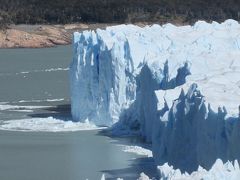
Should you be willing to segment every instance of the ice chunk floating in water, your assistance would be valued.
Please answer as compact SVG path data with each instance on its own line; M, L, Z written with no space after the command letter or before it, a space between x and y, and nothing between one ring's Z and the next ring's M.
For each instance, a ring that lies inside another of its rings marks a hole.
M135 146L121 145L119 146L122 146L124 152L134 153L140 155L150 157L152 157L152 151L148 149L144 148L140 146L136 146L135 144Z

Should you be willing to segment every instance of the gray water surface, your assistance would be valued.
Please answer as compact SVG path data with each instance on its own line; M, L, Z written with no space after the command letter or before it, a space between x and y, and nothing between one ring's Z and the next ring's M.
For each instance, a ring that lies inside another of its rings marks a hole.
M57 98L64 98L69 99L69 84L68 71L60 70L68 68L72 57L72 50L71 46L59 46L56 48L34 49L0 49L0 101L14 101L30 99Z
M90 180L98 180L104 172L108 179L115 179L119 177L126 179L136 179L142 170L149 175L153 172L154 168L152 159L130 153L123 152L120 144L133 144L139 141L135 139L124 138L118 139L105 136L98 130L70 132L30 132L4 131L0 130L0 180L80 180L88 178ZM71 119L68 69L72 56L72 51L70 46L60 46L55 48L37 49L0 49L0 124L7 120L37 118L46 118L50 116L64 120ZM24 106L49 106L46 108L42 108L30 110ZM7 108L10 104L14 108Z
M6 102L7 105L24 106L64 106L66 108L70 109L69 76L68 70L72 57L72 50L71 46L59 46L55 48L33 49L0 49L0 118L2 120L7 120L31 117L43 112L45 110L37 110L32 113L28 113L11 110L5 111L1 111L1 106L4 107L1 102ZM46 102L46 100L53 100L56 99L61 99L61 101L56 101ZM48 109L44 113L54 112Z
M133 154L123 152L120 146L116 145L125 141L123 139L119 141L105 136L98 135L98 131L85 131L62 133L21 132L14 132L0 131L0 179L3 180L79 180L88 178L90 180L99 180L104 172L108 179L115 179L118 177L123 177L126 179L136 179L140 172L144 171L144 166L147 166L147 159ZM141 161L145 163L142 167ZM139 162L135 158L139 158Z

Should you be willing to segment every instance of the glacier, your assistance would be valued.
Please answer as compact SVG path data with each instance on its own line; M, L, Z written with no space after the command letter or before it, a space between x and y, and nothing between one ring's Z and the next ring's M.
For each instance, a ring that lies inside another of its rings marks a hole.
M168 57L159 56L159 52L166 53L171 45L171 40L163 34L159 37L159 31L162 32L173 26L168 25L164 28L157 25L142 28L132 25L118 25L120 26L107 27L106 30L97 29L96 31L85 31L81 33L76 32L73 39L74 49L74 55L73 60L70 66L72 116L74 121L84 121L88 119L98 125L105 125L110 126L118 121L121 114L124 110L128 109L136 99L137 95L137 78L142 69L149 69L155 77L158 83L162 82L162 87L167 88L174 87L177 83L182 84L184 73L180 69L187 69L188 65L186 59L182 59L177 62L168 61ZM165 72L158 72L164 70L162 67L165 65ZM175 78L179 72L178 79ZM158 90L157 83L155 89Z
M199 164L205 168L210 168L217 158L221 158L225 162L228 160L240 159L240 147L238 143L239 135L239 117L227 117L228 112L225 107L219 107L215 112L205 96L203 96L198 88L197 84L192 84L189 88L186 83L185 87L178 87L164 94L166 101L171 101L171 106L166 109L163 114L158 114L156 121L159 124L153 130L153 154L157 163L160 164L167 162L182 170L190 172L196 170ZM158 98L162 98L164 93L160 90L156 92ZM175 94L179 94L179 97L175 99ZM185 94L184 88L188 89ZM160 112L164 111L160 107Z
M109 27L103 30L76 32L73 39L73 60L70 66L71 106L73 121L92 122L99 126L110 126L112 134L122 134L135 133L141 135L145 141L152 143L153 156L157 165L162 165L167 162L176 169L189 172L195 171L199 165L209 170L219 157L224 162L238 160L240 159L240 146L238 142L240 135L239 107L240 103L240 26L238 22L233 20L227 20L223 23L198 21L192 26L177 26L170 24L140 27L133 25L121 25Z

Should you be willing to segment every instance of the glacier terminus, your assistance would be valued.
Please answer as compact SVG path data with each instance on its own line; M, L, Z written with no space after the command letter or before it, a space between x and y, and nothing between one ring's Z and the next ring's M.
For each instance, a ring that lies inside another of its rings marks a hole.
M159 167L159 174L171 178L164 169L169 168L168 172L177 173L172 168L179 169L183 172L192 172L197 170L199 166L214 171L218 165L230 171L239 171L238 165L222 165L228 161L240 160L240 121L239 117L240 91L240 24L233 20L227 20L223 23L198 21L194 25L178 26L170 24L140 27L133 25L121 25L109 27L103 30L74 32L73 47L74 54L70 69L71 101L71 112L74 121L91 122L99 126L110 126L113 134L130 133L136 133L143 137L146 142L152 143L152 149L155 162ZM166 162L174 167L169 166Z

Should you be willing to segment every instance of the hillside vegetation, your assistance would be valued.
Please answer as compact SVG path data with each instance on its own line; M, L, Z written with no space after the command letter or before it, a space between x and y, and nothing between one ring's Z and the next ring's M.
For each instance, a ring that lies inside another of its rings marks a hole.
M191 24L200 19L208 21L214 20L219 22L231 18L236 20L240 19L240 0L230 0L226 1L220 0L100 0L24 0L0 0L0 26L4 26L9 23L20 24L37 24L41 23L48 24L61 24L78 22L91 23L123 23L146 22L153 23L151 22L163 23L167 22L184 23L189 23Z

